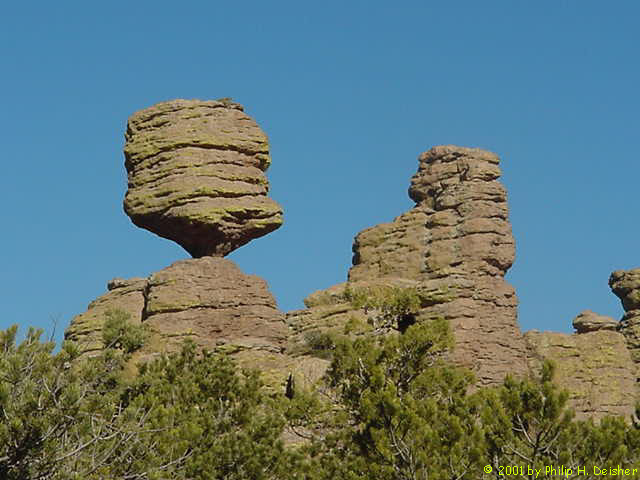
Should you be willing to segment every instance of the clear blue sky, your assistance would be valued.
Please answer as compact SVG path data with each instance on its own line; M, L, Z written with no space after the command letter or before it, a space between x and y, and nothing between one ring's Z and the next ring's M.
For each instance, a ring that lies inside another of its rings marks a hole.
M638 161L640 61L640 3L636 1L363 1L184 2L114 1L4 2L0 8L1 166L1 329L15 323L50 328L53 317L59 320L57 339L72 318L106 290L106 282L113 277L145 276L187 256L179 246L133 226L121 209L126 183L122 150L126 118L135 111L168 99L234 97L270 136L273 163L269 173L273 196L285 209L285 226L230 255L245 271L266 277L283 311L301 307L307 293L344 281L350 264L352 237L363 228L390 220L413 206L406 193L419 153L434 145L451 143L488 149L500 154L517 248L516 262L508 276L520 295L520 327L571 332L571 319L584 308L620 318L623 309L606 284L612 270L640 267L638 192L640 165Z

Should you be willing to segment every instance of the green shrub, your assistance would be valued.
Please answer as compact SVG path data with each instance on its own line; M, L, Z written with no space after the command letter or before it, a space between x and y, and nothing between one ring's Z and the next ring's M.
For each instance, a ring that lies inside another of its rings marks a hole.
M105 349L119 349L128 354L140 349L148 338L149 334L144 325L134 325L130 319L130 314L120 309L114 309L106 312L106 317L102 332L102 338Z
M257 372L241 372L228 357L198 351L193 343L185 344L180 352L159 357L141 367L136 377L129 381L122 373L122 354L112 348L95 357L70 365L79 355L74 343L65 343L59 353L53 354L54 343L40 343L41 331L30 330L22 344L16 344L16 326L0 334L0 478L4 480L101 480L108 479L183 480L244 479L271 480L290 478L297 470L298 455L286 451L280 439L284 422L280 400L266 396ZM119 323L123 317L115 315Z

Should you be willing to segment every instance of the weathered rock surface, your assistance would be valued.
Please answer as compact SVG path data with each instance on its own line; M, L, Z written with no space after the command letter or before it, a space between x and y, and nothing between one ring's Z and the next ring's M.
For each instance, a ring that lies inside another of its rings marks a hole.
M145 279L115 280L109 282L110 291L89 305L88 311L74 318L66 332L65 338L78 342L86 353L98 351L102 348L101 333L106 311L117 308L127 311L134 322L141 322L150 328L151 338L143 348L134 355L133 362L150 358L154 355L179 349L184 339L189 338L208 350L228 352L245 367L261 367L268 379L272 377L281 382L285 373L281 367L289 361L283 354L288 332L283 315L278 309L265 281L256 276L244 274L231 260L215 257L179 261Z
M283 314L278 311L275 301L264 280L256 276L244 274L231 260L206 256L205 258L178 261L169 267L153 274L148 279L145 308L142 314L143 321L166 338L189 337L210 350L227 345L236 350L250 349L278 353L282 351L288 333L283 320Z
M124 202L124 209L135 225L178 243L194 257L226 255L235 249L278 228L282 223L282 208L267 196L269 187L265 172L270 164L268 139L253 119L245 114L241 105L225 99L220 101L175 100L158 104L135 113L129 119L126 135L125 164L128 174L128 189Z
M610 317L597 314L589 310L585 310L575 317L572 324L577 333L585 333L604 330L616 331L619 323Z
M77 342L85 354L92 355L102 349L102 330L108 310L119 309L129 313L133 322L146 325L152 334L143 348L134 354L129 367L158 354L176 350L187 337L206 349L230 353L243 366L260 368L268 385L282 389L291 371L291 382L304 388L319 379L329 365L326 332L354 335L371 335L376 309L355 307L353 292L412 291L420 305L401 319L404 325L443 316L450 321L456 345L451 359L475 371L479 386L501 383L506 374L524 375L538 370L546 357L557 364L556 382L571 392L571 403L581 418L614 414L631 415L638 392L640 357L640 269L613 272L609 284L621 299L626 313L621 322L584 310L573 322L577 335L533 331L522 336L516 320L517 296L504 277L515 258L515 247L508 216L507 194L500 182L499 157L484 150L451 146L437 146L419 156L419 171L412 177L409 193L416 206L389 222L369 228L357 234L353 246L353 263L346 282L308 296L303 310L281 314L264 280L241 272L234 263L221 257L253 239L277 229L282 223L282 208L267 196L269 188L265 173L270 163L268 139L253 119L245 114L241 105L224 99L217 101L177 100L161 103L130 116L124 153L129 185L123 207L135 225L178 243L195 258L179 261L147 278L115 279L108 283L108 292L90 304L87 311L73 319L64 337Z
M144 293L147 281L143 278L122 279L118 278L110 281L107 286L108 292L89 304L87 311L74 317L65 332L65 339L77 342L82 352L88 353L100 351L103 347L102 336L102 328L108 311L118 309L128 313L132 323L137 324L141 322L145 302Z
M624 271L620 270L612 273L609 280L609 284L612 290L621 300L625 313L620 322L620 331L625 337L632 357L638 366L640 366L640 268ZM640 373L638 376L640 382Z
M540 332L535 330L526 333L525 338L535 354L531 361L532 370L538 370L543 358L553 360L556 366L554 381L562 388L569 391L570 405L574 408L577 418L600 418L606 415L622 415L628 418L634 413L634 404L638 394L636 385L635 366L632 360L623 335L614 331L602 330L572 335L552 332Z
M451 146L438 146L422 154L418 172L412 179L409 194L417 206L393 221L364 230L355 237L353 263L348 278L350 286L368 282L411 286L433 301L426 303L419 313L418 318L442 316L450 321L456 341L454 360L474 370L481 385L493 384L501 381L506 373L523 374L527 372L526 346L516 320L517 299L513 288L504 279L504 275L513 262L515 251L508 215L506 192L498 180L500 175L499 158L494 154L483 150ZM363 313L354 311L347 303L339 302L341 285L309 297L310 312L289 312L287 322L298 332L309 332L318 325L334 329L350 319L361 320ZM324 305L318 305L317 298L325 298Z

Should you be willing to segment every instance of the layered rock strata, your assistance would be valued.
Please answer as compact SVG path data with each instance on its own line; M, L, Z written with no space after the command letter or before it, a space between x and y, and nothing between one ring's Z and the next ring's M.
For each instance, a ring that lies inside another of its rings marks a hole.
M187 337L206 349L231 353L243 366L260 367L268 378L271 370L283 371L281 364L286 360L283 354L288 330L265 281L255 276L245 274L232 262L221 257L253 239L269 233L282 224L282 211L279 205L267 197L269 186L265 174L270 162L268 139L255 121L245 114L242 106L227 99L215 101L177 100L161 103L133 114L129 119L126 133L125 160L129 186L124 203L125 211L136 225L179 243L195 258L178 262L148 277L128 280L116 279L109 282L107 293L90 304L86 312L74 318L65 334L65 338L77 342L84 354L93 354L103 349L102 330L109 310L123 310L128 313L132 322L145 325L152 334L143 348L134 354L131 365L160 353L177 350Z
M633 359L639 367L640 365L640 268L625 271L621 270L612 273L609 280L609 284L614 294L620 298L625 313L620 322L619 330L625 337Z
M415 207L391 222L367 229L357 235L353 247L353 265L347 278L351 288L372 283L414 288L426 299L417 317L424 319L441 316L449 320L455 337L454 360L474 370L481 386L501 382L506 373L523 374L527 372L526 348L516 320L517 299L513 287L504 280L504 275L513 262L515 251L508 215L506 191L498 180L500 176L499 159L495 154L478 149L439 145L421 155L419 169L412 179L409 195L416 203ZM324 328L338 328L350 319L356 321L364 315L340 299L346 283L307 298L310 310L289 313L287 321L298 335L307 334L319 324Z
M499 157L487 151L453 146L437 146L419 156L419 170L412 178L409 193L416 206L392 221L364 230L353 241L353 265L345 282L305 298L306 308L283 316L263 279L242 273L234 263L221 257L244 244L281 226L283 210L267 196L269 187L265 174L270 162L267 137L239 104L224 99L216 101L178 100L161 103L130 116L126 136L125 159L129 185L123 206L134 224L181 244L195 259L180 261L146 278L115 279L108 283L108 292L90 304L86 312L74 318L64 337L77 342L87 356L103 349L102 329L109 310L127 311L132 322L147 326L152 335L142 349L135 353L130 366L160 353L176 350L187 337L206 349L230 353L243 366L260 368L269 386L313 384L328 367L327 331L366 336L372 332L371 318L381 313L353 302L354 292L377 294L412 291L420 305L397 321L399 331L414 322L443 317L450 321L455 340L453 360L475 371L479 386L500 383L506 374L524 375L539 369L545 358L557 364L556 383L570 391L571 404L581 418L614 414L631 415L638 392L640 357L640 269L614 272L609 280L613 292L621 298L625 313L621 323L589 311L582 312L573 322L577 335L533 331L522 336L516 320L517 295L503 277L514 261L515 249L509 221L506 191L500 183Z
M593 418L598 419L606 415L621 415L629 419L634 412L634 405L638 395L636 383L635 367L623 335L609 329L599 329L571 335L562 333L531 331L526 333L525 337L534 354L530 360L531 370L538 371L544 359L552 360L556 367L554 381L559 387L568 391L570 404L579 419Z
M103 349L102 332L107 313L111 310L120 310L129 314L130 320L133 324L140 324L142 320L142 313L144 309L145 301L144 293L147 285L147 279L141 278L123 279L117 278L108 282L106 293L90 303L87 307L87 311L74 317L65 332L65 339L76 342L83 353L90 354L97 352Z
M194 257L226 255L235 249L278 228L282 223L282 208L268 196L269 185L264 173L270 165L269 145L267 137L254 120L244 113L240 104L224 99L217 101L177 100L161 103L133 114L129 119L126 133L125 164L128 175L128 189L124 202L124 209L135 225L178 243Z
M589 310L585 310L575 317L572 324L577 333L584 333L593 332L601 330L617 331L619 323L610 317L597 314Z
M208 350L230 353L244 366L259 367L268 375L286 362L283 352L288 332L283 315L277 308L276 303L264 280L256 276L244 274L231 260L206 256L200 259L181 260L145 279L117 280L109 281L109 291L89 305L87 312L74 317L64 337L77 342L83 352L88 354L102 349L102 328L108 310L117 309L127 311L134 323L148 325L151 337L142 350L135 354L134 363L162 352L178 350L187 337Z

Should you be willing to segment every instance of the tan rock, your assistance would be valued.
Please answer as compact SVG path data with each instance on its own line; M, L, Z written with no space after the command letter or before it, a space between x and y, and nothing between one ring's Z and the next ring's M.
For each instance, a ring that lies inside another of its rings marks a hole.
M514 289L502 278L514 261L515 248L509 221L506 191L498 181L500 176L499 159L495 154L478 149L449 146L438 146L422 154L418 171L412 179L408 194L418 204L411 212L394 220L393 225L402 225L406 217L414 219L412 225L403 227L403 232L393 227L383 227L392 234L386 234L374 251L361 252L358 238L355 244L354 266L349 279L378 274L372 261L377 255L384 257L385 250L395 250L394 244L406 242L405 232L411 232L412 255L397 263L394 272L410 272L411 278L418 280L424 289L437 289L447 291L451 300L424 308L420 315L441 316L450 320L456 342L454 359L474 370L481 384L499 383L506 373L522 374L526 373L526 350L516 319L517 298Z
M229 259L206 257L179 261L167 268L151 275L148 281L145 310L143 314L144 322L165 337L168 344L177 337L189 337L204 347L212 350L227 346L234 350L249 349L280 353L284 348L288 330L265 281L259 277L245 274Z
M614 294L620 298L625 311L640 310L640 268L625 271L619 270L612 273L609 280L609 284Z
M278 386L283 383L289 370L289 360L284 354L288 329L264 280L252 275L246 275L229 259L206 257L179 261L145 279L113 280L109 283L110 291L89 305L88 311L75 317L66 331L65 338L78 342L85 352L97 352L103 348L101 337L106 311L119 308L129 312L133 321L148 326L151 334L146 344L132 357L131 364L149 359L160 353L178 350L186 338L209 350L228 353L244 367L260 368L270 385Z
M141 322L143 308L145 303L144 292L146 285L146 279L141 278L123 279L112 279L108 284L108 292L89 304L87 311L74 317L65 332L65 340L77 342L82 352L90 354L100 351L103 347L102 336L102 330L106 317L106 313L110 310L118 309L129 313L132 322L137 324Z
M624 271L620 270L612 273L609 280L609 284L612 290L621 300L625 313L620 322L619 330L625 337L632 356L636 364L640 365L640 268Z
M554 382L560 387L568 391L571 405L579 419L591 418L598 419L606 415L621 415L628 418L633 414L635 401L638 397L636 382L636 368L631 357L623 335L615 331L600 330L586 333L569 335L561 333L530 331L524 335L535 356L532 360L532 369L538 369L543 358L554 361L556 368Z
M128 174L128 188L123 207L135 225L178 243L194 257L210 255L223 256L252 240L273 231L282 224L282 208L267 196L269 185L264 173L270 164L268 139L256 122L244 113L241 105L225 99L219 101L175 100L158 104L135 113L129 119L126 135L125 164Z
M523 374L527 372L526 347L516 320L517 298L513 289L504 279L504 274L514 261L515 249L509 221L505 188L497 181L500 175L499 158L494 154L483 150L451 146L438 146L422 154L418 171L412 179L408 194L417 203L414 208L390 222L366 229L356 236L353 247L353 265L348 276L349 284L381 283L395 286L411 284L428 298L433 297L434 301L427 301L417 316L423 319L440 316L450 320L456 342L453 359L475 371L481 386L501 382L506 373ZM296 329L337 329L347 321L362 319L364 312L352 310L348 303L335 302L335 291L345 287L337 286L309 297L310 312L289 312L286 321ZM327 300L324 305L318 305L317 298Z
M610 317L597 314L589 310L584 310L574 319L572 323L578 334L579 333L584 333L601 330L607 330L616 331L619 325L617 321Z

